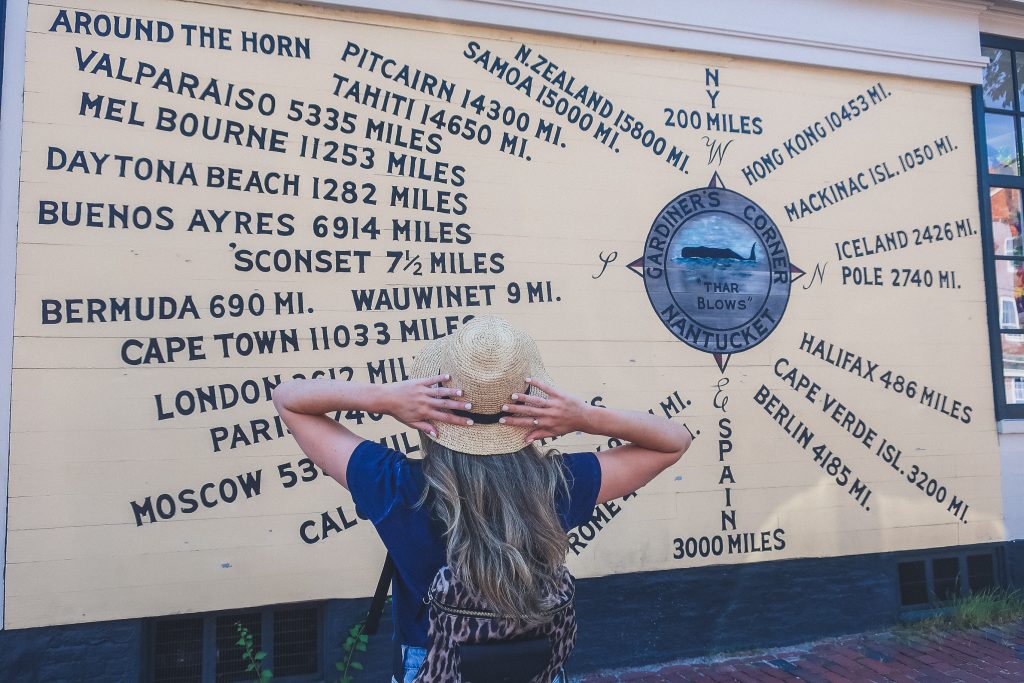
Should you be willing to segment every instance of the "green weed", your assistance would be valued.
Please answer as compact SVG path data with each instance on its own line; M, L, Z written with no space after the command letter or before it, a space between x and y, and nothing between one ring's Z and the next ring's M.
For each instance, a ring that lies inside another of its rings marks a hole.
M262 660L267 656L266 652L261 650L257 651L255 649L253 636L240 622L236 622L235 625L240 637L236 644L243 648L243 660L248 661L246 671L251 672L255 676L254 683L267 683L272 680L273 675L271 670L263 668Z
M943 631L975 629L1008 623L1024 618L1024 593L1020 589L988 588L973 593L969 596L956 598L946 608L945 613L940 614L904 624L898 629L909 635L916 633L931 633Z

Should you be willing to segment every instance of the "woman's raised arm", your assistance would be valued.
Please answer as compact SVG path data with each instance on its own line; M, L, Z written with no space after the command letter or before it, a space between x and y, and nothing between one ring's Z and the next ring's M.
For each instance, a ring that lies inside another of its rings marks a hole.
M597 457L601 467L602 482L597 502L603 502L632 493L650 481L662 471L677 462L693 441L688 427L645 412L596 407L536 380L530 378L527 382L549 395L547 399L518 393L512 395L510 404L502 408L514 416L503 419L509 424L534 428L527 440L558 436L576 431L616 438L631 443L599 452Z
M364 439L330 417L326 413L355 410L391 415L407 426L430 433L436 432L433 422L465 424L466 420L448 411L459 409L470 410L467 403L450 399L461 395L461 390L436 385L449 380L450 376L442 374L432 377L380 385L329 379L296 379L281 383L272 392L273 403L302 450L313 462L347 489L346 469L351 453Z

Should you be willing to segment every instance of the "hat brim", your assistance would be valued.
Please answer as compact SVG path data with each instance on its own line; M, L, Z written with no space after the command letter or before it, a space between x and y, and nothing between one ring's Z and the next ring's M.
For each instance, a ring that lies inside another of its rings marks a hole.
M489 424L457 425L441 422L435 422L437 436L433 437L428 434L428 438L454 451L474 455L493 455L517 452L527 446L526 437L535 428L514 426L497 423ZM442 337L427 344L415 357L409 372L411 378L422 378L435 376L443 372L449 372L453 369L445 366L449 363L445 352L448 337ZM550 386L555 383L539 360L529 370L530 376ZM547 397L546 393L534 386L523 384L524 392L534 396Z

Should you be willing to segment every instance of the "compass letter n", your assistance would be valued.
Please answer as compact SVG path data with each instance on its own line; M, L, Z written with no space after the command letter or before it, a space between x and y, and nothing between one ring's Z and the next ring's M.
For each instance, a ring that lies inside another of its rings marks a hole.
M802 286L805 291L817 283L823 283L824 281L825 268L828 262L816 264L814 272L808 282Z

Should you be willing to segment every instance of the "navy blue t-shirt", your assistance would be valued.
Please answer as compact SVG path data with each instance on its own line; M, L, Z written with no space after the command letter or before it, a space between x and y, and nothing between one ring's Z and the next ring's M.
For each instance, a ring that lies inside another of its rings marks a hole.
M406 458L402 453L368 440L360 443L354 450L347 467L347 481L358 515L372 521L395 563L392 612L395 625L395 638L402 644L423 647L427 646L427 610L420 610L422 601L438 569L445 564L445 545L436 522L431 523L429 503L417 508L425 484L420 461ZM562 455L569 491L568 500L556 499L556 510L566 531L590 520L601 484L600 465L594 453L576 453Z

